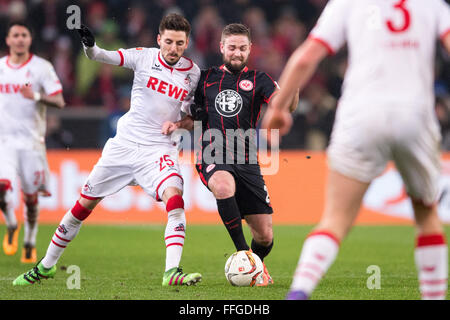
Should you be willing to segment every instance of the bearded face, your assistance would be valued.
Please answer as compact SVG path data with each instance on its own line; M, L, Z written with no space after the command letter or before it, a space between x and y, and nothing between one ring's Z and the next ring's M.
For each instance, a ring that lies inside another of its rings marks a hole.
M230 35L223 38L220 44L220 49L222 54L223 62L227 69L232 72L239 72L246 67L250 53L251 48L251 44L249 38L245 35Z

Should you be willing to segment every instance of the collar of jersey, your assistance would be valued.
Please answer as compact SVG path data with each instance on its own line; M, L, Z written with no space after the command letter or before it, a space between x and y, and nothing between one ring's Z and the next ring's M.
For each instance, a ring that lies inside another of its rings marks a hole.
M231 73L231 72L226 69L225 70L225 65L222 65L221 64L220 69L228 72ZM248 66L244 67L245 68L238 73L244 72L247 72L248 71L248 67L246 67Z
M30 55L29 59L20 65L19 66L15 66L9 63L9 61L10 55L7 56L6 61L7 66L13 69L19 69L23 67L30 62L33 56L33 55L31 52Z
M158 59L161 64L166 68L173 72L173 70L181 71L182 72L190 70L193 66L193 61L190 59L185 57L181 57L189 61L190 62L190 66L186 68L175 68L167 64L161 56L159 50L158 55Z

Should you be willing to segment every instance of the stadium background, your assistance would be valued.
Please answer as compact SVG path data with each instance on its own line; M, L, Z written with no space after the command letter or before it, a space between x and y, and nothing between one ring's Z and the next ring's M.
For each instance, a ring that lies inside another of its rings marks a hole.
M26 19L34 28L33 52L51 61L63 85L67 107L63 110L48 110L48 127L46 139L51 172L52 197L41 199L41 222L56 223L73 204L87 175L100 155L101 149L107 139L114 135L116 122L128 109L133 74L130 70L101 64L87 59L82 52L78 34L66 28L67 7L73 4L80 5L83 20L94 32L99 46L108 49L157 46L156 39L159 21L166 13L174 11L184 14L192 24L191 43L185 55L193 59L201 68L221 64L218 44L223 26L232 22L241 22L251 27L253 44L249 67L265 71L277 80L291 52L304 40L327 1L323 0L264 0L260 1L242 0L214 0L178 1L173 0L129 1L0 0L0 35L3 40L9 20ZM280 224L304 223L311 224L318 221L322 208L326 161L324 151L328 143L346 64L346 53L344 49L335 56L322 63L319 70L301 94L299 106L294 114L294 127L281 143L282 151L278 160L279 173L266 179L275 213L273 222ZM375 181L368 193L358 222L366 224L410 224L411 208L398 175L390 166L384 174ZM89 219L88 223L164 223L166 217L161 205L156 203L137 188L130 187L113 196L104 200ZM191 164L182 164L185 180L185 198L189 223L220 223L212 196L202 185ZM450 69L449 58L439 46L437 54L435 90L436 94L436 113L442 128L442 150L450 151ZM440 203L440 215L446 222L450 222L450 171L450 156L444 154L444 165ZM0 41L0 56L8 54L5 42ZM21 207L20 195L16 193L16 206Z

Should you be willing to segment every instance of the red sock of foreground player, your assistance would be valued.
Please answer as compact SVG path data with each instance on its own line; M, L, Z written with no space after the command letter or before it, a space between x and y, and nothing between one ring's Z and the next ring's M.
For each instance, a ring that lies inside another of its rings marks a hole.
M165 231L166 257L166 262L165 271L169 270L175 267L178 267L181 259L185 236L185 228L186 222L184 208L184 202L181 195L176 195L167 200L166 208L168 216L168 220Z
M418 271L419 285L422 299L427 300L441 300L445 299L447 291L448 267L448 250L445 239L444 234L436 234L432 235L422 235L418 236L415 251L415 260Z
M71 240L73 240L78 233L82 225L82 221L88 217L92 210L89 210L80 205L78 201L77 201L74 207L65 214L53 236L45 256L42 260L42 263L45 268L50 268L57 263L58 260Z
M339 240L332 234L326 231L321 230L312 232L307 238L304 243L301 254L291 287L290 291L301 291L309 297L330 266L334 261L338 253L339 247Z

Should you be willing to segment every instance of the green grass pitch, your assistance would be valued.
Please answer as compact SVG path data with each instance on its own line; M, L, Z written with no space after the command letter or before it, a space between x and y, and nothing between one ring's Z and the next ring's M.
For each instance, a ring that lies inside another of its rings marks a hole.
M275 247L265 261L275 283L269 287L240 288L230 286L224 276L224 265L229 255L234 252L232 243L224 227L220 225L188 225L182 261L181 265L186 272L201 272L204 280L195 287L161 287L165 258L164 225L124 226L103 226L85 224L76 239L68 246L58 264L58 271L55 278L29 287L12 287L12 280L31 266L20 264L20 249L14 257L0 253L0 299L6 300L21 299L60 299L153 300L279 300L284 299L290 285L304 239L312 226L274 226ZM313 294L312 299L377 300L407 300L420 298L414 260L414 228L409 226L356 226L342 243L338 258ZM37 245L39 258L44 254L56 225L40 225ZM380 289L368 289L367 282L371 274L366 270L373 265L378 266L380 271ZM69 289L67 284L73 274L66 273L71 265L79 266L81 278L80 289ZM248 226L243 226L249 243L250 237ZM450 239L450 227L446 227L446 236ZM5 228L2 224L1 229L2 239ZM21 229L20 240L24 237Z

